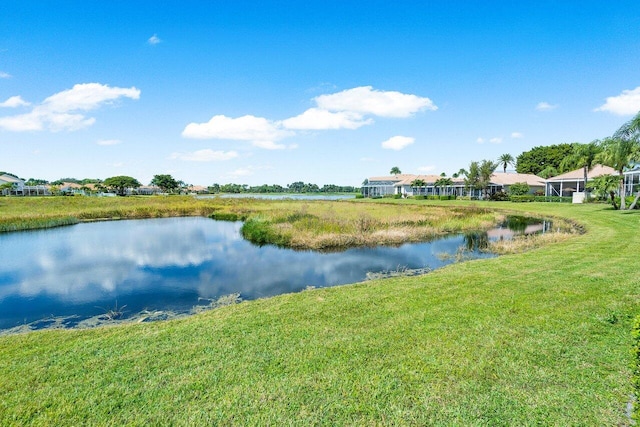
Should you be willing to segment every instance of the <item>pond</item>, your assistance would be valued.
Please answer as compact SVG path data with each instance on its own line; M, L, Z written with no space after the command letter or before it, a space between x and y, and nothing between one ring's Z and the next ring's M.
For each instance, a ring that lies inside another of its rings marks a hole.
M186 312L222 296L239 293L242 299L253 299L300 291L310 287L324 287L359 282L374 274L383 275L401 271L407 274L435 269L460 259L460 247L467 248L464 252L464 259L494 256L477 250L484 240L510 234L504 227L480 234L447 236L428 243L408 244L396 247L356 248L337 253L298 251L270 246L257 247L240 236L241 222L226 222L197 217L173 218L86 223L46 230L0 234L0 330L31 324L30 329L51 326L55 321L46 319L63 318L62 327L75 327L84 319L116 312L126 318L146 310Z

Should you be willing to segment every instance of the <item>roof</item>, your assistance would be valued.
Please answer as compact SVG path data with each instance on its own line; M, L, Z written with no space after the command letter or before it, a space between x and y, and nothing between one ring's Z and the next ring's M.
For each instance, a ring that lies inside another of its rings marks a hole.
M405 174L399 174L397 175L384 176L372 177L368 178L368 181L390 181L397 182L402 181L408 178L409 177L414 177L417 175Z
M548 182L565 181L580 181L584 180L584 172L583 168L581 168L550 178L547 180ZM615 174L617 172L613 168L599 164L597 164L591 168L588 172L588 178L593 178L605 175Z
M509 173L492 173L490 180L491 184L500 185L512 185L518 183L525 183L531 186L545 186L545 180L538 176L531 174Z
M24 181L23 180L12 176L7 174L2 174L4 175L0 175L0 181L6 182L9 183L24 183Z
M432 184L443 177L436 175L406 175L406 178L396 183L395 186L407 185L411 185L412 182L416 180L421 180L428 184Z

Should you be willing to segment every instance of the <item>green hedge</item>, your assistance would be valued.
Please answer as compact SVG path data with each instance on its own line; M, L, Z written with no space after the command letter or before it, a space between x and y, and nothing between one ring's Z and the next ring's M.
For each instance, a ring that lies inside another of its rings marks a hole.
M521 195L523 196L510 196L510 200L513 202L545 202L566 203L572 203L572 197L548 196Z
M531 195L514 195L509 197L512 202L518 202L516 203L525 202L534 202L536 198L535 196Z

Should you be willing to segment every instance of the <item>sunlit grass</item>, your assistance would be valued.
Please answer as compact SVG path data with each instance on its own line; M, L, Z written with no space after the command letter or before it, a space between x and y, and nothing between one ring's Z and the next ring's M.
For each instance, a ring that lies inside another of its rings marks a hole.
M391 278L347 286L313 290L238 304L180 320L77 331L46 331L0 338L0 425L465 425L507 426L516 425L631 425L626 410L633 391L631 376L632 321L640 304L637 253L640 242L640 215L635 212L618 212L599 205L579 205L438 202L438 207L485 209L518 210L525 215L571 218L585 227L586 233L522 253L455 264L422 276ZM266 217L286 206L290 215L306 209L306 214L334 216L345 221L356 220L361 212L339 204L315 208L299 205L236 205L251 215L258 213ZM418 218L424 203L401 201L392 204L361 202L363 211L376 221L401 217ZM231 205L215 205L215 209L232 211Z

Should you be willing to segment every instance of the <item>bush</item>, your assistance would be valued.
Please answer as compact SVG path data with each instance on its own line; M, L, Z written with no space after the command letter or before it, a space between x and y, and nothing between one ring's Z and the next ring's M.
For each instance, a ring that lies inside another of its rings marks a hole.
M285 245L289 242L285 236L279 235L274 232L270 223L264 219L259 217L254 217L248 219L241 228L241 235L249 241L258 245L272 244L279 245Z
M455 200L456 198L456 196L454 195L441 195L440 197L439 195L439 200Z
M356 193L355 198L358 199L363 199L364 197L364 195L360 193Z
M511 203L512 202L517 202L515 203L526 202L534 202L535 200L535 196L531 195L513 195L515 196L510 196Z
M509 188L509 195L514 196L520 196L529 194L530 188L528 184L526 183L513 183Z
M424 195L416 195L412 197L416 200L425 200L426 196Z
M217 212L210 215L209 214L209 218L216 220L225 221L233 221L231 222L240 221L244 219L244 218L236 213L224 212Z
M491 193L490 200L495 201L508 201L510 200L509 195L502 191L497 192L492 194Z

